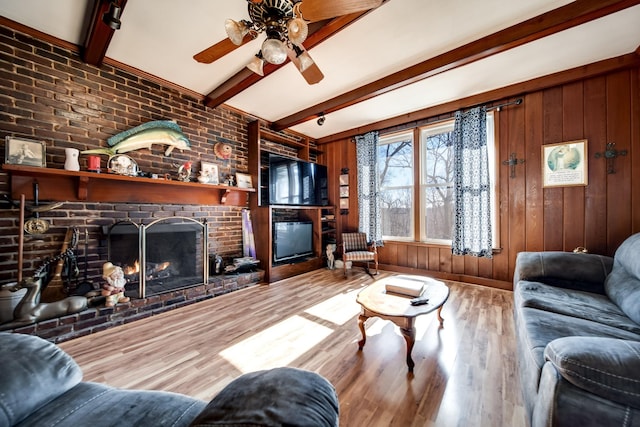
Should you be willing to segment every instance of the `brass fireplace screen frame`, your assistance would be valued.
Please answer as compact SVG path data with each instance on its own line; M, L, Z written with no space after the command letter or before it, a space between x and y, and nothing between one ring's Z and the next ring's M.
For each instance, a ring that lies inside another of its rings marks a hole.
M137 229L138 241L138 260L140 267L138 273L138 292L139 298L146 298L146 276L145 272L147 263L146 257L147 253L147 232L151 227L165 223L168 227L189 224L201 227L202 237L201 254L202 252L202 273L203 271L202 283L198 283L185 286L190 287L208 284L209 271L208 234L208 225L206 219L201 222L195 219L187 217L175 216L176 217L161 218L153 221L147 224L142 223L138 224L130 220L119 221L106 228L104 233L107 237L107 254L109 262L113 260L112 251L112 242L111 235L116 227L123 226L132 226Z

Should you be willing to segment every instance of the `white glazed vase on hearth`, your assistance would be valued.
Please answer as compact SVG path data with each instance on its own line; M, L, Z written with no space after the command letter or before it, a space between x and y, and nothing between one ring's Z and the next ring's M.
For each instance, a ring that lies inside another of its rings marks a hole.
M80 167L78 158L79 156L79 150L74 148L65 148L65 153L66 157L64 167L65 170L72 171L79 171Z

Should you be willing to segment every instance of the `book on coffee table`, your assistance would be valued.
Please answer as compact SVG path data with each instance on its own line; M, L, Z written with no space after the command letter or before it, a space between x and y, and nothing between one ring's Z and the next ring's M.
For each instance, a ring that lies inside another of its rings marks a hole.
M409 296L415 297L419 296L423 293L425 286L423 282L415 280L403 279L394 279L392 283L385 284L385 288L386 292L389 292Z

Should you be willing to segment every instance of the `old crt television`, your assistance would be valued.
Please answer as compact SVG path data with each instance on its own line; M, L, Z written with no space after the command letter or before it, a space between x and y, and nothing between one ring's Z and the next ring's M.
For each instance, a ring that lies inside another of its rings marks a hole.
M313 222L273 222L273 258L274 262L291 261L313 255Z
M327 170L326 166L293 158L278 155L270 154L269 159L269 205L326 206L328 202L328 193Z

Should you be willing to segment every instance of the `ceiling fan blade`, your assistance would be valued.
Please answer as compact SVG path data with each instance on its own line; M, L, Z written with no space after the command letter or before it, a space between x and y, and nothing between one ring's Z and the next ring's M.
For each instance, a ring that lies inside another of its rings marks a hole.
M318 84L324 77L324 75L317 65L314 63L308 67L303 71L301 71L302 76L303 76L309 85Z
M324 75L315 62L306 51L299 49L300 56L298 56L294 50L289 50L288 53L289 58L299 71L309 85L312 85L320 82L324 77ZM302 58L306 56L304 63Z
M198 53L193 57L197 62L209 64L217 60L241 46L253 40L256 36L251 32L245 35L240 45L235 45L228 37Z
M304 0L300 5L300 10L304 19L308 21L314 22L332 18L348 14L362 11L378 7L382 4L382 0Z

